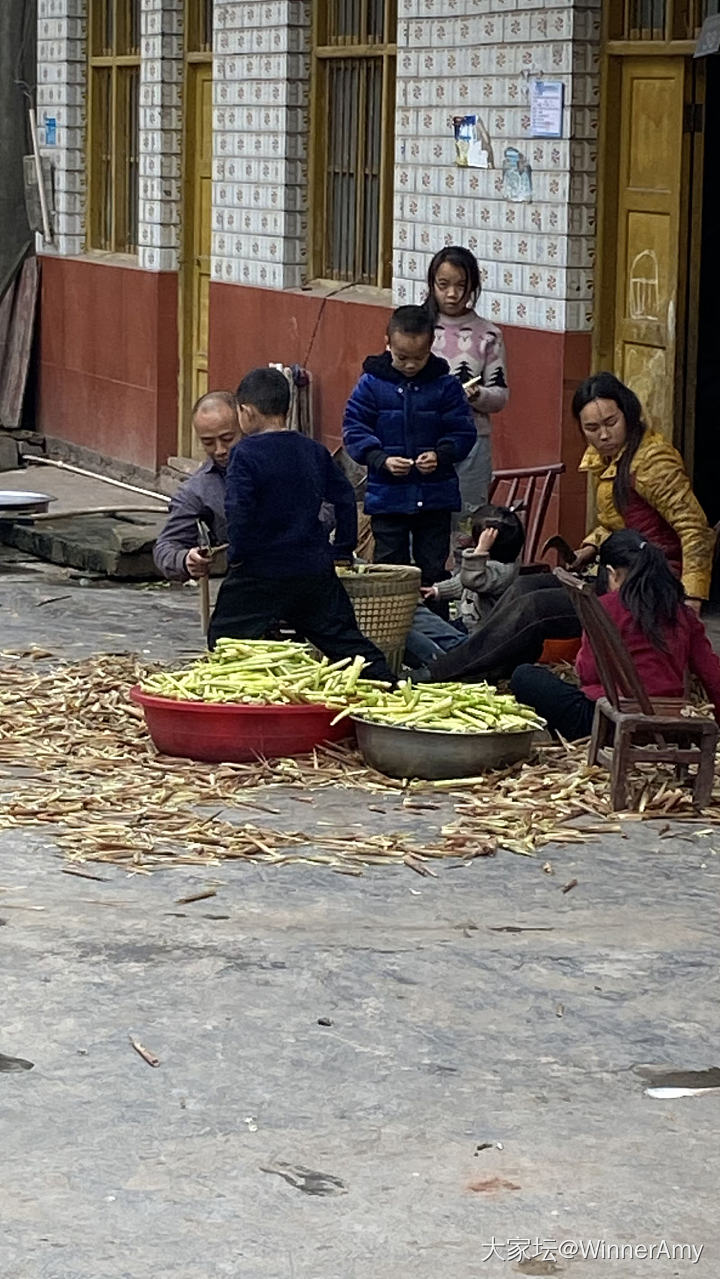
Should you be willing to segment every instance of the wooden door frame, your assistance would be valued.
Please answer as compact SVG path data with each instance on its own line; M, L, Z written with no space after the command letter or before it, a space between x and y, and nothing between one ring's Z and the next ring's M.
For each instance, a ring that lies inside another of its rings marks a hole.
M683 343L677 345L678 356L682 355L684 360L684 377L676 383L675 407L676 421L676 445L683 455L690 477L695 471L695 420L699 340L699 297L702 237L704 156L704 111L706 84L706 60L701 58L689 62L685 83L685 142L683 158L683 190L689 194L681 209L680 243L686 247L683 257L683 288L678 290L677 332L683 334Z
M178 404L177 449L180 456L192 456L190 412L192 405L192 391L188 389L192 362L191 358L193 287L191 256L192 248L193 221L187 215L194 201L194 185L195 169L194 160L196 106L195 95L191 90L196 68L200 66L212 67L213 52L189 52L185 49L183 61L183 106L181 172L181 240L178 264Z
M601 110L599 124L597 172L597 209L596 254L594 276L594 312L591 357L593 370L612 368L614 356L615 270L617 243L617 215L619 184L620 129L620 112L609 108L620 101L621 64L619 59L610 57L605 41L601 61L600 86ZM604 19L607 24L607 9L604 5Z
M615 294L618 239L617 213L618 209L621 113L617 108L621 99L622 65L625 58L661 57L682 59L685 65L685 115L693 101L694 83L704 84L704 68L698 71L692 57L694 41L631 41L607 39L608 9L604 5L604 25L600 75L600 96L601 106L598 149L597 247L595 269L595 303L591 356L593 369L614 369ZM698 329L697 307L692 305L699 284L703 152L701 135L687 129L684 121L681 190L688 193L681 201L677 247L686 249L678 258L676 329L675 359L672 441L682 452L691 473L694 450L694 401L697 369Z

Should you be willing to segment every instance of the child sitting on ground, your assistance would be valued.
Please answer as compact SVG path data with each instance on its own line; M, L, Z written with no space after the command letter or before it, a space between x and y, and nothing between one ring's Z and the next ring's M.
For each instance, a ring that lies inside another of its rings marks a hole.
M226 503L229 572L222 582L208 632L208 645L212 649L220 636L242 639L262 638L273 624L285 622L332 660L363 655L368 663L364 675L394 683L394 676L379 649L359 631L351 603L335 571L334 562L350 560L357 539L357 511L353 489L323 445L287 427L286 418L290 402L288 381L278 369L258 368L246 375L236 392L242 437L233 447L227 472ZM324 502L334 505L336 525L334 547L330 543L318 516Z
M450 578L420 589L425 601L459 601L459 620L454 624L433 613L426 605L419 606L415 613L411 630L406 641L405 660L410 667L424 666L440 654L460 644L484 622L495 603L516 578L519 570L517 561L525 541L525 531L519 516L511 508L489 504L476 511L472 525L472 545L461 552L458 571Z
M403 306L395 310L388 323L386 352L365 359L364 373L348 400L343 427L343 442L350 457L368 468L365 510L371 517L375 563L408 564L414 562L421 570L423 585L430 585L448 575L445 566L449 554L451 514L461 509L460 490L454 466L468 455L477 438L472 412L458 379L450 374L447 362L431 353L435 325L425 307Z
M634 662L649 698L684 697L687 671L699 677L714 708L716 721L720 722L720 661L712 649L701 621L686 603L682 585L671 569L663 550L628 528L611 534L600 546L599 562L607 567L609 590L599 601L617 627L624 647ZM509 684L518 700L535 708L546 721L550 730L572 741L591 733L596 701L605 694L588 636L584 635L575 665L581 688L569 684L544 667L525 664L516 667Z

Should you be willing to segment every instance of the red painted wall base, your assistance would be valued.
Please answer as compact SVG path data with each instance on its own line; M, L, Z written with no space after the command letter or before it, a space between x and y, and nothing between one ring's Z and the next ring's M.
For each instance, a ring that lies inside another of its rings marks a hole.
M134 268L103 263L91 258L64 259L47 256L41 262L40 342L38 430L154 472L176 450L178 354L177 309L177 276L173 273L151 273Z
M245 371L270 362L305 365L313 375L315 426L320 437L331 448L340 443L344 407L366 355L382 351L389 307L300 292L286 292L215 283L210 285L210 381L212 386L234 388ZM582 449L579 433L569 414L569 401L578 382L590 372L590 335L557 333L512 327L505 328L511 394L508 409L493 420L493 458L496 469L564 460L567 466L551 516L553 524L573 543L579 542L585 527L585 482L576 472Z
M42 258L38 430L154 472L177 447L177 387L178 367L177 276L172 273L152 273L87 258ZM315 424L319 435L331 448L340 443L344 406L367 354L383 350L388 306L298 291L286 292L215 283L210 286L210 387L233 389L248 369L271 362L305 365L313 375ZM551 513L551 523L574 544L581 538L585 523L585 482L577 473L582 441L568 411L574 386L590 371L590 336L509 327L505 329L511 396L507 410L493 421L493 459L497 468L565 461L567 468Z

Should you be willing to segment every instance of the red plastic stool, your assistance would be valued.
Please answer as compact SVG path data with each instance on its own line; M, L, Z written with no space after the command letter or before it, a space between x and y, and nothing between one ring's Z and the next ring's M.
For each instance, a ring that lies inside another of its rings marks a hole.
M563 662L574 663L580 648L581 640L580 639L550 639L545 641L539 661L542 664L555 665Z

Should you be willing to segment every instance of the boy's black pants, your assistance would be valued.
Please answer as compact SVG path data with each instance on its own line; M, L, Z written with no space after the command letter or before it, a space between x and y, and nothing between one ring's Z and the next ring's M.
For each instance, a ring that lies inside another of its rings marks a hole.
M213 650L218 638L261 639L271 624L284 621L332 660L361 655L370 663L363 672L364 677L395 682L395 678L382 653L358 628L351 602L333 567L317 574L288 578L257 578L247 573L239 566L230 569L220 588L208 631L208 647Z
M450 550L451 512L446 510L434 511L420 511L412 515L394 514L379 514L371 516L371 525L375 543L374 562L392 564L415 564L421 571L423 585L431 585L448 577L446 565Z

